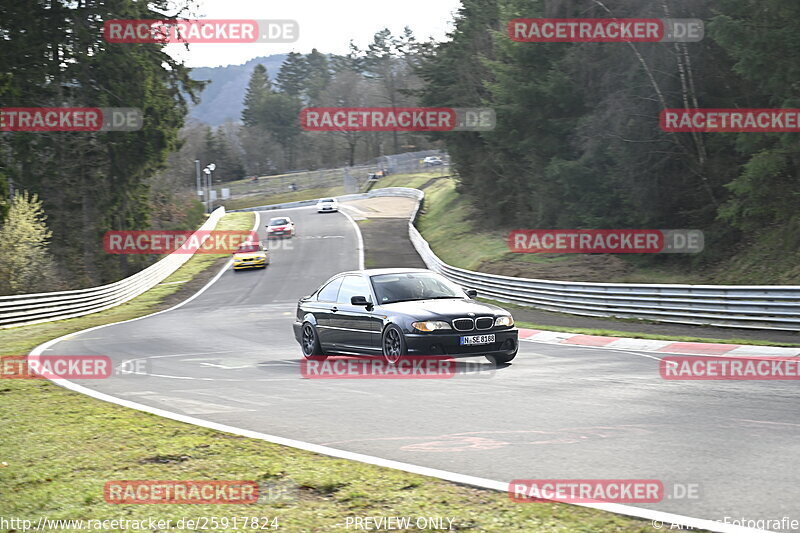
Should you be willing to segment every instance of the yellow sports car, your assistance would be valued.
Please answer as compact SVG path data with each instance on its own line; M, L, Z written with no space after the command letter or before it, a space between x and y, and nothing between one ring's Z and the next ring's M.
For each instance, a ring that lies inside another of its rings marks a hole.
M246 242L241 244L233 254L233 269L238 270L248 268L265 268L269 263L268 251L258 242Z

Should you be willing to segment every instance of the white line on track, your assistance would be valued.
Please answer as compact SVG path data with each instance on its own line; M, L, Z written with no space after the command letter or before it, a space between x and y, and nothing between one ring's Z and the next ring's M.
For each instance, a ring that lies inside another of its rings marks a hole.
M431 468L343 450L226 425L176 413L108 395L62 379L50 380L58 385L93 398L170 419L206 428L270 442L328 456L360 462L496 491L508 492L509 483ZM671 524L703 529L723 533L761 533L765 531L725 523L614 503L599 503L595 504L569 504L650 520L654 523L660 523L662 528L669 529ZM219 279L233 262L229 260L218 274L195 294L186 300L168 309L129 320L92 327L80 332L72 333L50 340L34 348L29 355L36 358L53 345L69 337L109 326L141 320L177 309L198 297ZM363 240L360 230L352 217L343 212L353 225L358 237L359 268L364 269L364 257ZM257 231L259 220L259 212L254 212L256 223L253 231Z
M344 211L338 211L342 214L347 218L352 225L357 236L358 265L358 269L362 271L365 267L364 258L364 245L363 238L362 234L358 225L355 221L349 214Z

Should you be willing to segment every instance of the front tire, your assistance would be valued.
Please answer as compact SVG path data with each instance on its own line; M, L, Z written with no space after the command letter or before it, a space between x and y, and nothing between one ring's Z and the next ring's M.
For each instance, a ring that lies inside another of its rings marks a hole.
M511 354L503 354L485 355L486 359L492 363L497 366L508 363L514 359L517 354L517 350Z
M382 353L385 362L391 365L396 364L402 356L406 355L407 348L403 333L396 325L389 325L384 331L382 338Z
M325 360L327 357L322 350L317 332L314 326L308 322L304 322L302 329L301 346L304 357L308 360Z

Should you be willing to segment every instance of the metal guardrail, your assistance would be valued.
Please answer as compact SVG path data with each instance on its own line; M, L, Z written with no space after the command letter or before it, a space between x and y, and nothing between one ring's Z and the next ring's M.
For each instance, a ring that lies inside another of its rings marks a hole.
M476 272L451 266L442 261L433 251L414 225L420 207L419 203L409 222L409 237L417 252L428 267L462 286L479 291L479 295L499 301L576 315L638 319L699 325L800 331L800 286L776 285L763 286L602 283L554 281L513 277ZM422 201L424 192L414 189L405 189L406 193L396 190L390 194L416 198Z
M478 290L481 296L504 302L575 315L637 319L698 325L800 331L800 286L772 285L763 286L602 283L554 281L514 277L482 273L454 267L443 262L433 251L414 225L424 196L424 191L402 187L372 189L369 193L338 196L339 200L359 199L380 196L400 196L413 198L419 201L409 221L409 238L427 267L440 273L452 281L465 287ZM246 209L259 210L311 205L316 201L307 201Z
M150 289L165 279L191 258L192 254L174 252L161 260L133 275L113 283L101 286L76 290L5 296L0 296L0 329L77 317L105 310L128 301ZM214 211L197 231L213 229L219 220L225 213L225 209L221 207ZM198 237L201 242L208 238L208 233Z

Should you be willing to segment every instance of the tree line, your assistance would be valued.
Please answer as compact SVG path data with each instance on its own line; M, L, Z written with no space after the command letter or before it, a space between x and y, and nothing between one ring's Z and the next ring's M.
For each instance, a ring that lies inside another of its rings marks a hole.
M461 191L469 195L489 221L505 226L531 228L698 228L706 231L706 250L702 261L717 260L748 240L774 227L797 228L800 193L798 138L796 133L666 133L659 126L659 112L665 108L798 108L800 3L792 0L662 0L651 2L632 0L463 0L449 40L433 48L423 60L421 101L426 105L492 107L497 113L497 128L490 132L440 134L458 172ZM508 38L506 23L513 18L696 18L705 21L705 39L692 43L517 43ZM786 234L796 242L796 231Z
M0 292L20 292L13 287L40 290L85 286L117 279L142 268L151 258L143 256L111 256L102 251L102 235L109 229L148 229L159 224L175 229L196 227L202 219L202 209L188 190L159 187L154 178L168 154L177 148L178 134L187 112L187 98L195 99L203 85L189 78L189 70L166 54L161 44L108 44L103 39L103 20L126 18L159 19L173 6L166 0L143 2L131 0L66 2L37 0L26 2L0 1L0 107L132 107L141 109L145 117L142 129L134 132L0 132L0 179L5 199L10 180L29 207L13 210L8 199L0 209L4 218L18 212L21 217L3 225L20 229L31 224L17 224L22 220L30 221L39 204L52 234L31 232L31 243L49 243L48 257L38 258L50 268L30 272L20 286L19 280L0 279ZM8 246L0 251L0 261L9 264L21 248ZM153 197L154 185L159 191L159 197Z
M132 273L154 258L107 255L102 250L102 234L109 229L188 229L198 226L204 212L195 195L194 159L217 163L216 178L224 181L300 169L330 168L367 161L381 155L444 146L458 172L459 190L470 197L486 221L502 227L543 228L694 228L706 230L706 252L699 261L714 261L770 229L798 227L798 141L795 133L668 133L659 128L659 112L666 107L743 108L798 108L800 4L792 0L463 0L448 38L440 43L418 40L408 28L399 35L381 29L363 50L351 44L348 54L291 53L274 77L258 65L249 80L241 121L213 128L197 123L184 124L188 103L199 96L204 84L189 78L189 69L167 56L161 44L107 44L102 37L103 20L118 18L162 18L169 2L87 0L72 4L39 0L26 3L0 2L0 106L5 107L138 107L145 113L144 127L137 132L0 132L0 188L4 193L12 182L22 196L16 206L0 193L0 218L7 230L2 242L17 242L20 228L30 228L48 252L35 255L49 267L30 271L32 278L14 289L0 280L0 291L77 287L110 281ZM297 119L302 107L419 106L493 108L498 126L486 132L305 132ZM696 18L705 21L705 39L695 43L523 43L510 40L505 26L510 18ZM4 259L20 247L0 251ZM8 225L12 213L23 218Z

